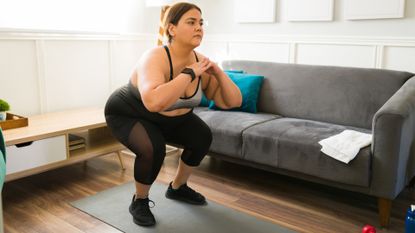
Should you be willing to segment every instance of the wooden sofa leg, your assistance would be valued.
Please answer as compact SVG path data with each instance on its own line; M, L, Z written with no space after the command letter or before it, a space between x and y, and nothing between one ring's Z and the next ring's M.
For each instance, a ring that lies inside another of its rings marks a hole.
M384 198L380 198L379 196L378 201L378 207L379 211L380 223L381 227L389 227L391 208L392 204L392 200Z

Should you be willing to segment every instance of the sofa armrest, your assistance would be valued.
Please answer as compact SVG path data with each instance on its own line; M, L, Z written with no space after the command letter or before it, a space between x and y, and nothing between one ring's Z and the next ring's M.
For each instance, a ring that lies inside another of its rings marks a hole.
M414 142L415 134L415 77L412 77L377 111L373 119L372 128L373 126L373 136L372 151L373 155L372 162L372 171L371 188L370 193L375 196L393 199L401 192L413 176L415 171L415 166L411 164L415 163Z

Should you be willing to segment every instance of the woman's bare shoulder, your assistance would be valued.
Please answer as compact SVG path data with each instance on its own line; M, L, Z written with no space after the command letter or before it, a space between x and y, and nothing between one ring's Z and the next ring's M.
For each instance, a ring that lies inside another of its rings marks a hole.
M140 86L147 82L160 82L160 83L164 82L166 74L168 71L168 59L166 55L163 47L155 47L157 48L152 48L144 52L139 60L135 70L137 79L138 86ZM145 92L142 90L140 90L140 93Z
M207 57L201 53L197 51L194 51L196 54L199 60L201 60Z
M159 67L163 69L168 63L168 59L166 55L166 53L163 47L161 45L160 47L156 47L145 51L139 60L137 66L138 69L142 68L155 67Z
M166 53L164 48L160 46L160 47L151 48L151 49L145 51L142 56L141 55L140 61L146 61L156 59L165 59L166 57Z

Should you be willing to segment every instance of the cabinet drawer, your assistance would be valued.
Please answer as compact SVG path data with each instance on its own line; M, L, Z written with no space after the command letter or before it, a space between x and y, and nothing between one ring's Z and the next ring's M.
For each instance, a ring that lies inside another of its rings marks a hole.
M55 162L64 160L67 158L66 153L66 141L65 136L60 136L56 137L50 138L34 141L29 145L20 147L10 146L6 147L7 160L6 167L6 174L9 174L37 167Z

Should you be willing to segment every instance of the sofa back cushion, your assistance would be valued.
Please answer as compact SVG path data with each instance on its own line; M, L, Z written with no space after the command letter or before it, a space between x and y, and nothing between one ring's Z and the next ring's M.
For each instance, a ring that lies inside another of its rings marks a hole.
M344 67L324 66L248 61L231 60L222 62L223 69L243 70L249 73L259 74L265 76L258 101L258 111L277 114L288 117L307 119L357 127L371 129L372 118L378 109L414 74L406 72L376 69Z

